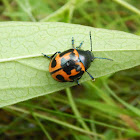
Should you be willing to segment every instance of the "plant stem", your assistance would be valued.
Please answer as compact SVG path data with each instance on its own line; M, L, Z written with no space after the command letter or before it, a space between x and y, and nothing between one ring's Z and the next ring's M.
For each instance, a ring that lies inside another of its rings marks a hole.
M50 19L55 19L55 17L59 17L58 16L63 14L64 12L69 11L69 23L71 19L73 14L74 8L74 4L73 0L71 0L68 2L59 9L54 12L48 16L43 19L40 20L40 22L46 22L52 20Z
M79 112L73 99L70 88L66 88L66 91L68 98L69 101L73 111L75 115L78 119L79 122L85 130L89 131L89 129L85 122L83 120L80 113Z
M130 105L117 96L115 94L104 81L103 83L105 87L108 92L109 94L110 92L110 96L111 95L118 101L126 107L137 115L140 116L140 110L136 108L131 105Z
M121 0L114 0L112 1L116 2L121 5L133 12L139 15L140 17L140 10L130 4L125 1Z
M103 140L104 138L104 136L99 134L97 134L93 132L85 130L81 128L75 126L67 123L65 122L63 122L52 117L49 117L40 113L36 113L35 111L34 115L37 117L48 120L49 121L53 122L58 124L69 128L80 132L85 133L89 135L101 137ZM5 110L7 107L7 109L11 109L19 112L27 114L32 114L30 112L24 109L19 108L14 106L7 106L6 108L5 106Z
M23 4L20 0L16 0L16 1L23 11L28 15L31 20L31 21L36 22L36 20L33 15L32 12L32 10L28 0L25 0L25 5L23 5Z
M100 98L101 98L108 104L113 106L117 106L116 105L112 98L111 98L106 94L105 94L103 90L102 90L90 81L87 82L87 83L96 90L98 91Z
M46 136L47 139L48 137L48 140L52 140L51 136L49 134L41 123L37 117L33 112L32 114L33 116L42 130Z

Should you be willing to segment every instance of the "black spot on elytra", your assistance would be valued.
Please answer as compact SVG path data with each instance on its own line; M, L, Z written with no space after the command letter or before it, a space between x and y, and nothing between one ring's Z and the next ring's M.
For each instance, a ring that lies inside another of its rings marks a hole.
M51 74L53 74L58 71L62 69L63 68L60 68L50 73Z
M56 78L62 82L65 82L65 80L63 76L61 75L57 75Z
M73 80L78 79L79 80L82 76L84 72L85 71L81 71L76 75L68 77Z
M63 71L67 73L69 76L71 74L71 70L72 70L76 68L75 61L71 60L70 60L66 62L64 68L63 66Z
M55 67L57 63L55 59L53 59L51 65L52 69L53 68Z
M60 52L60 57L61 57L66 54L70 52L71 52L75 51L72 49L70 49L65 51L61 53Z

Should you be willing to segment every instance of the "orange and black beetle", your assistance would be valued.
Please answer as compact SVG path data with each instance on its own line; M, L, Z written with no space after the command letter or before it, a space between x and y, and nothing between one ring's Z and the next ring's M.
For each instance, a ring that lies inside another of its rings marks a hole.
M81 47L83 43L83 40L80 44L79 47L74 47L74 40L72 37L72 46L73 48L65 51L61 53L62 52L57 52L51 56L51 57L44 54L42 54L46 57L51 59L49 66L49 71L52 77L56 80L60 82L77 82L78 85L79 83L79 81L78 81L82 76L85 73L83 72L87 72L92 79L93 80L94 80L93 76L86 70L88 69L95 58L103 59L112 60L112 59L98 57L94 57L94 55L92 53L92 48L91 31L90 33L91 51L87 50L88 51L81 50Z

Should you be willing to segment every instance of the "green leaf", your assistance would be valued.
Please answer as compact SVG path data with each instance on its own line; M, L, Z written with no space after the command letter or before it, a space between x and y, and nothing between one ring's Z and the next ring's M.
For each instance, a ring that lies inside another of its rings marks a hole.
M85 50L90 50L89 30L92 34L93 48L93 52L96 57L105 57L113 59L114 61L103 60L95 59L90 68L89 67L89 72L96 78L111 73L136 66L140 64L140 37L135 35L130 34L118 31L114 31L94 28L85 26L54 22L50 23L11 22L1 22L0 25L0 107L8 105L29 99L35 97L61 90L67 87L73 86L76 83L61 83L53 80L49 73L48 68L50 60L46 59L40 53L44 53L48 55L51 55L57 51L63 51L68 49L72 47L71 42L71 38L74 37L75 41L75 46L79 45L81 41L85 41L82 47ZM86 72L83 77L79 81L83 82L91 79Z

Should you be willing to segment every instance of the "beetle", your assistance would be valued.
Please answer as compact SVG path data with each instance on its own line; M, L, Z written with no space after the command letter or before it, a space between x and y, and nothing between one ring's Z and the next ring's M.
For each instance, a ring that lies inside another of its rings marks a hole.
M49 71L52 77L56 80L60 82L77 82L78 86L79 84L79 80L86 71L93 81L94 79L94 78L87 70L90 66L91 64L96 58L101 59L111 60L112 62L112 59L99 57L94 57L93 53L92 52L92 44L91 31L90 33L90 40L91 50L86 50L86 51L81 49L81 47L83 43L83 41L81 42L79 46L75 48L74 45L74 39L72 36L72 49L69 49L63 52L57 52L52 55L53 56L49 56L47 55L42 53L44 56L50 59L51 59L49 66Z

